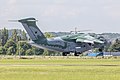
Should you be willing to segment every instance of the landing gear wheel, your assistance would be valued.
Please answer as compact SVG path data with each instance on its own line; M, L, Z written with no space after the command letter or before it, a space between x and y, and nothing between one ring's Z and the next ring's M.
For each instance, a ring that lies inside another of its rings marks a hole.
M103 49L101 48L99 48L99 52L103 52Z
M64 52L63 51L62 56L67 56L67 54L68 53Z
M79 53L75 52L74 55L75 56L79 56Z

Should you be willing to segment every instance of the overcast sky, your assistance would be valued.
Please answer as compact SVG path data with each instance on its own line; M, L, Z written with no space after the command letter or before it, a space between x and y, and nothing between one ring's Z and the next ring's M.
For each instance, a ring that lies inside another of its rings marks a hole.
M120 34L120 0L1 0L0 3L0 28L7 27L5 28L11 29L15 29L13 28L19 29L23 29L23 26L19 23L12 23L8 22L8 20L13 19L19 19L23 18L34 17L38 20L37 24L42 31L52 31L56 32L61 31L72 31L76 26L78 30L83 30L88 29L92 30L91 32L103 33L104 32L119 32Z

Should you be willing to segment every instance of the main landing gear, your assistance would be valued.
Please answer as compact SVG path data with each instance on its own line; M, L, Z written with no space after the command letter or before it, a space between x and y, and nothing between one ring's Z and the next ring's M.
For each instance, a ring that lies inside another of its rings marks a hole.
M74 56L79 56L80 54L80 52L76 52L75 51Z
M69 52L64 52L63 51L62 56L67 56L68 53L69 55Z
M71 53L70 52L64 52L63 51L62 56L68 56L66 55ZM76 52L75 51L74 56L78 56L82 53L79 52Z

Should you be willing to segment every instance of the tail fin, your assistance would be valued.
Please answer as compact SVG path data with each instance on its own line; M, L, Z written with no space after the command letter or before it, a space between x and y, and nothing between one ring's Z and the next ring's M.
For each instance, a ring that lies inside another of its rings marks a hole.
M38 21L34 18L28 18L24 19L18 20L18 22L21 22L28 34L33 41L39 40L39 41L43 40L42 41L46 39L45 37L38 27L37 28L36 21Z

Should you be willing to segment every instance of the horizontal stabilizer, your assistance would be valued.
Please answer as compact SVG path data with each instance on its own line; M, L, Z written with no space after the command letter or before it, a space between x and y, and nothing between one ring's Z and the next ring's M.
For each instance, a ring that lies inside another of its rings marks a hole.
M20 22L17 20L7 20L10 22Z
M21 22L21 20L7 20L10 22ZM25 21L32 22L38 22L38 20L27 20Z

